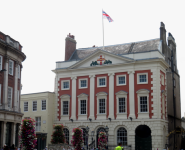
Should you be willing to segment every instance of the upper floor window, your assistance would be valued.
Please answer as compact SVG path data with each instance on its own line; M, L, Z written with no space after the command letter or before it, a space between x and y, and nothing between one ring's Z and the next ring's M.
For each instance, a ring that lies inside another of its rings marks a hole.
M68 115L69 103L68 101L63 101L63 115Z
M10 87L8 87L8 107L11 108L12 106L12 88Z
M126 85L126 75L118 75L117 78L117 86L124 85Z
M42 110L46 110L46 100L42 100Z
M98 87L106 87L106 77L98 77L97 80L98 84L97 82Z
M62 90L69 90L70 86L70 81L68 80L64 80L66 81L62 81Z
M41 117L37 117L35 118L36 122L36 131L41 131Z
M81 103L80 106L81 107L80 110L81 110L80 113L82 114L86 114L86 100L81 100L80 103Z
M99 99L99 114L105 114L106 110L104 109L106 109L105 104L105 99Z
M137 84L147 84L148 82L148 73L138 73L137 76Z
M140 99L140 112L148 112L148 105L147 102L148 104L147 100L147 96L141 96Z
M126 101L125 103L125 98L119 98L119 113L125 113L126 111L126 107L125 105Z
M33 101L33 111L37 111L37 101Z
M28 110L28 102L24 102L24 112L27 112Z
M3 67L2 66L2 61L3 57L1 55L0 57L0 69L1 71Z
M79 88L87 88L87 79L79 79Z
M164 76L165 75L161 74L161 84L164 85Z
M9 60L9 74L12 75L13 75L13 70L14 64L12 60Z

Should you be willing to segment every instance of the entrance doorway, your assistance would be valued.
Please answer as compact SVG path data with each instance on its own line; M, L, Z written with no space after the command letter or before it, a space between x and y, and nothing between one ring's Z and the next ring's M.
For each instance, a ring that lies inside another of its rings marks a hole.
M98 147L98 141L99 133L101 132L105 132L106 133L104 128L102 127L101 127L97 130L96 143L96 147Z
M141 125L137 127L135 131L135 150L151 150L152 148L152 142L151 131L149 127L145 125Z

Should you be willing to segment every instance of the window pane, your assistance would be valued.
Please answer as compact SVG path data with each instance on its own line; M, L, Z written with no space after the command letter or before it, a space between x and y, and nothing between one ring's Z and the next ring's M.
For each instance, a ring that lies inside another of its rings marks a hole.
M100 78L99 81L99 86L105 86L105 78Z
M24 102L24 111L28 111L28 102Z
M144 97L140 97L140 112L148 112L147 103L147 97L146 96Z
M63 115L68 115L68 101L63 101Z
M80 80L81 82L81 87L87 87L86 81L88 80Z
M35 121L36 119L36 131L41 131L41 117L36 117Z
M65 136L67 145L68 143L69 145L69 130L66 128L63 129Z
M105 112L105 99L99 99L99 112L100 114L104 114Z
M64 89L68 89L69 87L69 82L63 82L63 87Z
M126 112L125 107L126 109L125 102L125 98L119 98L119 113L125 113Z
M37 101L33 101L33 111L37 111Z
M42 100L42 110L46 110L46 100Z
M117 134L117 144L121 142L122 144L122 146L127 145L127 132L125 128L122 127L118 129Z
M119 77L119 84L125 84L125 76L121 76L123 77Z
M139 81L142 82L147 82L146 75L139 75Z
M8 88L8 107L10 108L12 105L12 88Z
M86 100L82 100L80 101L81 103L81 114L86 114Z

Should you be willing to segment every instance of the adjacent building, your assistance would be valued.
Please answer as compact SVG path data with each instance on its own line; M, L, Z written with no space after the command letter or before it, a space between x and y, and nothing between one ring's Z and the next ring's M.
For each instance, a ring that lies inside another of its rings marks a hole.
M170 33L166 43L166 32L164 23L161 22L160 31L160 38L145 41L99 47L84 48L76 49L76 41L73 35L68 35L66 39L65 57L65 61L56 62L56 69L52 71L56 74L55 87L55 92L56 98L54 102L54 124L64 124L64 130L67 141L71 140L72 129L76 127L82 128L85 134L86 126L90 127L90 132L95 131L94 139L97 146L99 132L104 131L107 124L109 130L108 135L109 150L121 141L123 145L129 145L134 149L157 149L161 150L165 148L165 144L169 144L170 150L175 147L180 148L181 137L175 136L167 137L168 133L176 128L176 126L181 126L180 101L180 79L177 67L176 48L175 38ZM84 144L88 143L84 133Z
M19 126L21 123L22 118L23 114L21 113L20 106L21 83L21 77L22 63L26 58L25 54L22 51L22 47L20 43L9 36L4 34L5 33L0 32L0 146L1 148L5 144L9 146L13 144L15 144L15 146L18 146L18 136Z
M41 92L39 93L35 93L25 94L21 95L21 110L24 115L23 118L24 119L28 118L27 119L31 118L35 120L36 122L36 129L35 127L37 139L37 144L36 149L39 150L43 150L50 142L53 129L52 127L53 125L54 106L55 94L54 92Z

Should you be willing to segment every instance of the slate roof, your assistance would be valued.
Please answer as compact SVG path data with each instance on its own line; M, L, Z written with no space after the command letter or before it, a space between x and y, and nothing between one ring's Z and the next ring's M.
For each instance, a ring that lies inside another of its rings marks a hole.
M154 50L158 50L159 45L160 43L160 39L158 38L159 39L154 39L150 40L137 42L133 43L120 44L107 46L104 47L104 51L106 51L112 53L116 55L122 55L130 53L137 53L150 51ZM88 56L95 52L95 51L99 49L103 49L103 47L93 47L89 48L82 48L76 49L69 60L79 60L83 59Z

